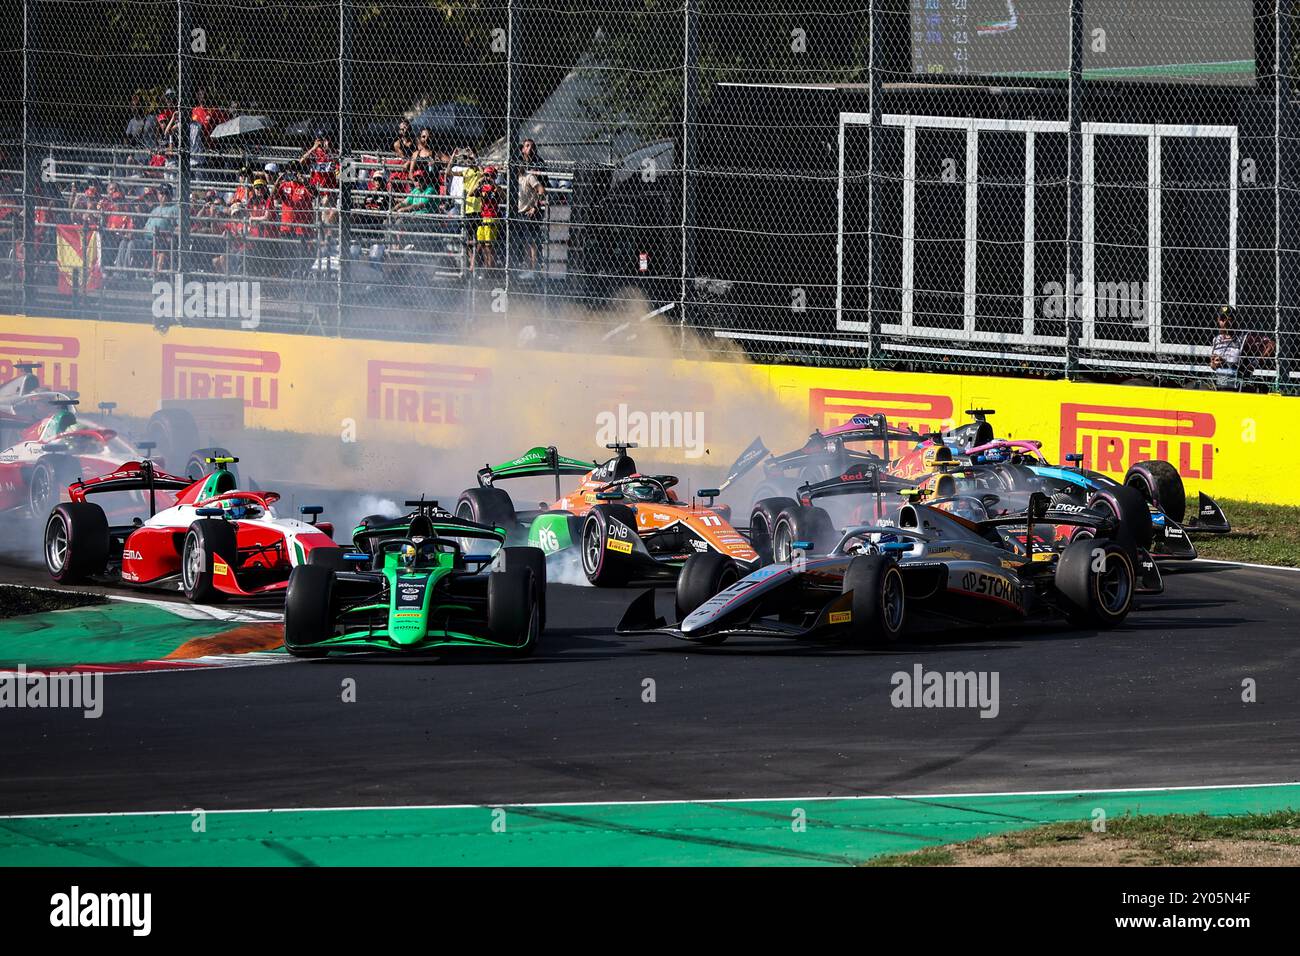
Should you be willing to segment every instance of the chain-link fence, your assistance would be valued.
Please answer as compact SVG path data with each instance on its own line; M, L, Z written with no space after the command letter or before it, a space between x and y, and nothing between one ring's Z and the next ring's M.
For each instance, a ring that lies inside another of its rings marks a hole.
M1300 220L1296 197L1295 0L400 0L376 3L254 0L25 0L21 15L1 20L0 305L10 311L405 339L480 340L484 332L563 346L597 335L633 338L647 321L668 326L686 354L741 351L768 361L1168 382L1226 388L1295 388Z

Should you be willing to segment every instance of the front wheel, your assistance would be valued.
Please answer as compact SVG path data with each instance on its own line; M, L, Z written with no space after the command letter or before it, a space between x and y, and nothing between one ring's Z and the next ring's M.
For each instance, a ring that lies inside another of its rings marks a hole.
M518 656L530 656L535 650L541 629L538 582L531 568L520 562L512 567L490 572L487 587L487 619L489 635L494 641L507 646Z
M1152 503L1175 522L1183 523L1186 512L1186 493L1180 473L1170 462L1159 460L1136 462L1128 469L1123 484L1137 490L1147 502Z
M315 646L321 640L333 634L335 600L334 595L335 576L332 569L320 564L309 564L293 567L288 580L285 604L284 642L287 651L295 657L308 658L325 657L328 649Z
M716 552L703 552L691 556L686 561L678 578L675 596L675 606L679 623L710 599L741 579L740 571L735 561ZM710 635L695 638L700 644L720 644L726 639L724 635Z
M906 601L903 578L896 561L884 555L873 554L854 557L846 570L842 583L842 593L852 592L851 615L851 630L857 643L872 646L887 646L898 642L904 634L906 625Z
M1055 585L1064 600L1066 617L1073 625L1109 628L1119 625L1131 610L1135 587L1136 574L1130 550L1112 541L1086 538L1074 541L1063 552L1055 570Z

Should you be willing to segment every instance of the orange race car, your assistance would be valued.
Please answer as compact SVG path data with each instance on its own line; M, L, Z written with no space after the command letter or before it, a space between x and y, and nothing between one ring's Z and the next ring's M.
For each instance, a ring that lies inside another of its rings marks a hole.
M602 464L559 456L555 447L536 447L512 461L479 470L477 487L463 491L457 503L456 516L504 529L509 539L540 548L548 557L578 553L586 579L596 586L619 586L636 579L675 578L690 555L714 551L735 563L738 576L744 576L763 563L747 538L732 526L729 507L713 505L717 489L700 490L688 501L677 497L675 476L641 474L627 451L637 445L629 443L613 443L614 456ZM495 484L510 478L555 476L555 501L536 510L517 511L509 494ZM561 494L561 476L582 476L578 487L569 494Z

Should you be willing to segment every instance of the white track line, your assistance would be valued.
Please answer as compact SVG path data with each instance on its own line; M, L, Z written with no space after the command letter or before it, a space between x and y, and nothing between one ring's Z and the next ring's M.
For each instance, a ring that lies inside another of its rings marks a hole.
M1159 787L1124 787L1120 788L914 794L777 797L757 797L681 800L568 801L553 802L421 805L257 808L205 811L211 814L283 813L304 813L470 809L505 807L542 808L559 807L650 806L752 803L803 803L837 801L908 801L987 797L1084 796L1091 795L1261 789L1300 786L1298 782ZM192 815L193 809L167 811L120 811L55 814L20 814L0 815L0 820Z
M1195 558L1192 563L1204 563L1239 567L1275 571L1279 571L1300 572L1300 567L1294 567L1279 565L1271 565L1231 561L1203 558Z

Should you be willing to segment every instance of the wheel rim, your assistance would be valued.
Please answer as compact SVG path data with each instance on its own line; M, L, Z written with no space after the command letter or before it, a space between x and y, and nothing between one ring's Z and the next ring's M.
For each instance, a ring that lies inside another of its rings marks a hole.
M183 584L187 590L192 590L203 570L203 559L202 552L198 545L196 536L191 532L186 539L183 556L182 567Z
M52 480L45 467L38 467L32 475L30 487L30 502L33 512L38 515L45 510L49 502Z
M891 633L897 633L901 628L904 611L904 597L901 576L896 569L892 568L886 573L882 587L881 604L882 616L886 629Z
M1108 614L1117 614L1127 605L1131 591L1131 580L1126 563L1116 555L1110 555L1107 560L1104 571L1098 576L1097 589L1099 603Z
M594 573L599 568L601 557L601 536L599 526L594 522L589 522L584 531L583 556L584 569L590 573Z
M773 535L772 546L774 563L786 563L791 559L792 551L792 539L788 524L779 522Z
M1149 505L1153 500L1153 493L1151 488L1148 484L1145 479L1137 475L1132 475L1126 483L1126 486L1137 490L1142 494L1143 498Z
M56 573L62 571L67 561L68 543L67 531L63 521L59 519L55 519L48 524L46 534L46 558L49 569Z

